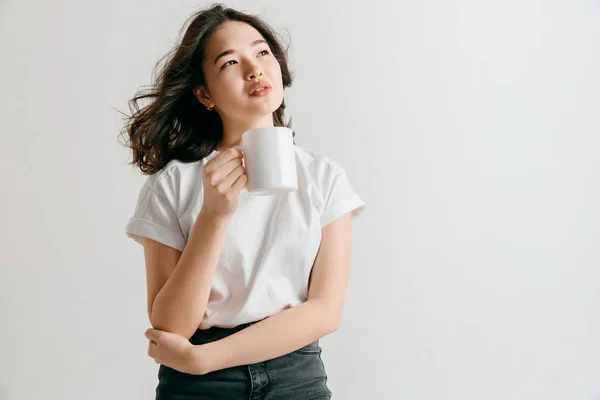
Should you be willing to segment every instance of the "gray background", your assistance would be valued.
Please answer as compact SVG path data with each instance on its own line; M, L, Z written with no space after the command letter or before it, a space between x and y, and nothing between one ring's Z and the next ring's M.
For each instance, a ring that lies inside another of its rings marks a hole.
M598 157L600 142L600 4L596 1L338 1L231 1L230 6L261 14L292 42L290 63L297 77L286 97L299 144L339 161L368 206L354 224L352 274L341 329L320 341L334 399L579 400L600 398L600 244L600 163ZM124 227L133 210L143 177L126 163L130 154L116 140L123 118L112 107L128 112L126 102L140 86L149 84L155 61L172 47L183 22L202 3L191 1L106 0L102 2L60 1L5 1L0 4L0 107L2 127L0 234L0 399L153 399L157 366L147 355L145 275L142 248L124 235Z

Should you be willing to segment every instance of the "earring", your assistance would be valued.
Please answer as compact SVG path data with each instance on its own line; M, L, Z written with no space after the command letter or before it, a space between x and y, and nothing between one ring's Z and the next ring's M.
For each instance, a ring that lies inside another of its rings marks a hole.
M209 111L212 111L213 108L211 108L207 107L208 112Z

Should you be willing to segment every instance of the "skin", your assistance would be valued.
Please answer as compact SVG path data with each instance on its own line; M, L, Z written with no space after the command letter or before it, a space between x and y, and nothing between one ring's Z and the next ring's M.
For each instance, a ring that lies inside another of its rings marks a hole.
M194 89L195 96L205 107L214 108L212 112L217 112L223 121L223 141L216 149L220 151L229 147L238 140L245 131L259 127L273 126L273 113L283 103L283 85L280 65L266 42L253 45L254 41L264 39L258 31L246 23L235 21L228 21L220 26L207 40L203 65L206 83ZM268 96L249 96L248 92L251 86L259 80L266 80L273 88ZM215 62L217 55L230 49L235 52L220 58Z

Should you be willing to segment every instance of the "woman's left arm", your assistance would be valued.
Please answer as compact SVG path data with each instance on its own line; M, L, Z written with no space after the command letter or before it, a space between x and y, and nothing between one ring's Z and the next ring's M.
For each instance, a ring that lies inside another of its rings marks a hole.
M307 301L295 307L287 309L220 340L195 347L192 352L193 364L202 366L203 373L214 371L230 367L261 362L290 353L312 342L337 330L340 323L349 276L351 252L351 214L348 213L323 227L321 244L312 269Z

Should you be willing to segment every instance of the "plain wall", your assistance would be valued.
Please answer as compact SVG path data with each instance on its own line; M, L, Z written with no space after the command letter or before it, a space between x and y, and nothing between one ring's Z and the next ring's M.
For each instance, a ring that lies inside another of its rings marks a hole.
M580 400L600 399L600 160L600 4L596 1L371 1L234 1L227 5L262 15L292 42L290 61L296 80L285 96L299 144L340 162L368 206L354 224L352 270L341 329L320 340L333 399ZM139 87L149 85L155 62L173 46L184 20L203 3L192 1L9 1L0 2L0 108L2 127L0 222L0 399L153 399L158 366L148 357L145 273L142 247L126 237L123 228L131 215L144 177L127 163L130 155L116 139L124 121L115 108L128 113L127 102Z

